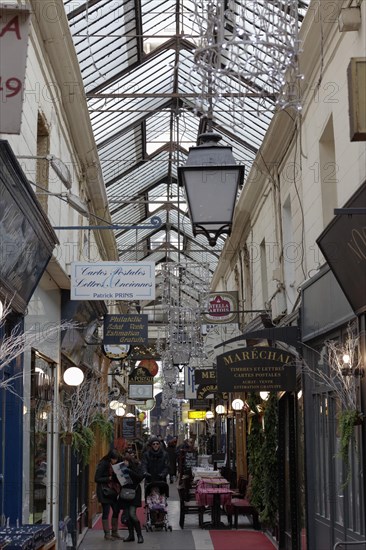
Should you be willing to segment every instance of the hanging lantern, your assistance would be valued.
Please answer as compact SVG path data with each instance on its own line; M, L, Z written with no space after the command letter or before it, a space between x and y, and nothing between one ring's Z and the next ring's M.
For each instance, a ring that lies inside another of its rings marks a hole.
M155 376L158 372L159 368L159 366L155 360L151 359L143 359L139 364L138 366L144 368L148 370L151 376Z

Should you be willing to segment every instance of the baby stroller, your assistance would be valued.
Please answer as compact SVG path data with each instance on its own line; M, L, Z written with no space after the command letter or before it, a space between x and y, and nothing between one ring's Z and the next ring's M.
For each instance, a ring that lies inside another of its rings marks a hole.
M169 487L167 483L163 481L157 481L149 483L145 487L145 510L146 522L145 527L147 532L154 529L158 530L172 531L172 527L169 525L167 507L168 505L167 500L169 496Z

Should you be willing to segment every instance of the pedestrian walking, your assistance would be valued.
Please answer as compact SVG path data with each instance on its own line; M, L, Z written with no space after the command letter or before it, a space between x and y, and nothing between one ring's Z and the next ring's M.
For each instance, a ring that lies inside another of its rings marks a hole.
M121 487L113 470L112 466L118 462L120 458L120 456L117 450L113 449L107 455L103 456L97 466L94 481L96 482L97 486L96 492L98 501L102 504L102 522L104 534L104 538L107 540L113 540L120 538L118 534L118 517L120 509L117 498ZM111 529L109 525L109 515L112 508Z

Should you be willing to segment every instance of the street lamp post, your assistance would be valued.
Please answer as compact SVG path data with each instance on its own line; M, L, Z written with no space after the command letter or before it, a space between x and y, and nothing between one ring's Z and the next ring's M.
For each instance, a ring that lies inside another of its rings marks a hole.
M244 166L236 165L231 146L222 146L217 143L222 139L220 135L213 132L208 132L198 136L201 142L198 146L190 148L186 164L178 168L178 174L179 184L184 186L194 235L202 234L206 236L211 246L215 246L218 237L222 234L230 234L232 225L233 214L239 185L242 183L244 175Z

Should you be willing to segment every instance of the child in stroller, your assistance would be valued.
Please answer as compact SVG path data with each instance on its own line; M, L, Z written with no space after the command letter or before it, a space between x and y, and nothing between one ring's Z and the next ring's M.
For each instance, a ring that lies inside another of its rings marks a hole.
M145 487L145 493L146 531L152 531L154 526L157 529L165 529L165 531L172 531L172 528L169 524L168 520L167 505L168 507L167 499L169 496L169 487L167 483L162 481L160 482L156 481L148 484Z

